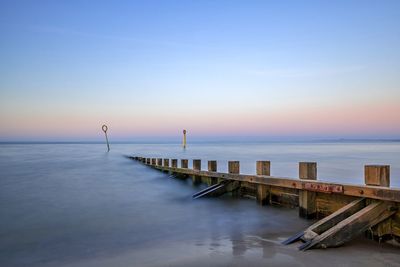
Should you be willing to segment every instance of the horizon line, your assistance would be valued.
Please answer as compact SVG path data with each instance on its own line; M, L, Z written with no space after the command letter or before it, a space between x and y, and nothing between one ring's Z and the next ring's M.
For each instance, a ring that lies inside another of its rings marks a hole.
M267 143L294 142L302 143L325 142L367 142L400 142L400 137L399 139L395 138L336 138L328 139L299 139L277 140L244 140L240 139L222 140L211 139L197 140L193 140L188 144L209 143L258 143L263 142ZM72 141L62 140L50 141L30 140L22 141L14 140L9 141L0 141L0 145L15 144L104 144L106 141L92 140L82 140ZM114 141L110 141L110 144L179 144L182 142L178 140L118 140Z

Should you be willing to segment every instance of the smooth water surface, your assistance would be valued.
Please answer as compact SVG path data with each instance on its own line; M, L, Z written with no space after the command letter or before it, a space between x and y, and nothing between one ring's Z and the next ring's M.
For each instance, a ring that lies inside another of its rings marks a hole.
M226 171L226 160L240 160L242 173L255 173L255 160L272 160L272 175L297 177L297 161L317 161L319 179L351 183L363 183L363 165L369 163L391 164L392 184L399 186L400 143L356 143L352 144L306 143L265 143L260 144L197 144L189 146L185 151L175 144L125 144L111 145L111 153L105 153L105 145L93 144L69 144L0 145L0 266L241 266L246 264L252 266L270 264L284 266L290 265L299 266L305 265L312 257L314 264L323 264L329 258L332 265L342 264L343 257L349 256L355 264L373 263L377 266L397 264L400 260L399 249L364 240L354 242L349 246L333 250L316 250L309 253L298 252L295 246L282 246L279 242L308 226L311 222L298 218L296 210L272 207L260 207L251 199L236 199L228 197L192 200L191 195L200 189L192 185L190 181L179 180L130 160L122 155L177 158L202 158L204 169L207 159L218 159L219 170Z

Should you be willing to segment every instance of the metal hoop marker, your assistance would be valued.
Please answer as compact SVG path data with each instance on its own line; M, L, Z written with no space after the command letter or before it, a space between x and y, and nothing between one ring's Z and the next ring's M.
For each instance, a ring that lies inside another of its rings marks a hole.
M102 129L105 134L106 140L108 151L110 151L109 143L107 133L108 128L107 125L103 125L102 128Z

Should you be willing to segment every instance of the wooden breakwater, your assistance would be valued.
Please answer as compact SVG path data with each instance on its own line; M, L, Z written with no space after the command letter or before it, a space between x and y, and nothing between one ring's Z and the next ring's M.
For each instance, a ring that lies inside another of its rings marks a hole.
M286 240L283 244L289 244L300 240L305 243L299 249L322 248L339 246L364 232L370 238L380 240L392 240L396 243L400 242L400 188L390 188L390 165L366 165L364 170L365 174L365 185L345 184L317 181L317 164L313 162L299 162L299 179L271 176L270 169L271 165L270 161L256 161L256 175L240 174L240 161L228 161L228 173L217 172L217 160L208 161L208 170L201 170L201 159L193 159L192 169L189 169L189 159L171 159L136 157L129 157L146 165L161 171L170 173L181 179L191 178L194 183L206 183L209 187L195 194L193 198L208 196L218 196L228 193L234 196L242 196L255 198L260 205L276 205L290 207L299 209L299 216L308 219L314 218L321 219L308 228Z

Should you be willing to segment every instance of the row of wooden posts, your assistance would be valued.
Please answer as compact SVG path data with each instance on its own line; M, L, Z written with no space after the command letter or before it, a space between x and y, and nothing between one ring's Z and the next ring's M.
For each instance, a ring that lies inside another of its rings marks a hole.
M282 184L285 187L297 190L298 197L296 201L299 208L299 216L306 218L312 218L317 216L318 212L316 201L316 192L344 194L344 185L320 182L317 181L317 162L299 162L299 180L303 183L299 185L295 183L287 185L286 178L272 177L270 171L271 165L271 161L256 161L256 173L258 180L267 178L275 180L273 185L278 187ZM389 188L390 184L390 165L365 165L365 185L368 187ZM163 169L173 169L179 173L186 172L191 172L189 168L189 159L180 159L180 168L178 168L178 159L147 158L137 157L136 159L148 165ZM193 159L193 166L191 174L194 182L202 182L201 178L205 173L208 177L211 185L222 179L213 179L222 173L217 173L217 160L208 160L208 171L201 171L201 159ZM390 200L399 201L399 194L398 190L394 192L383 192L378 189L365 188L358 186L345 192L351 196L370 197L381 199L379 195L384 197L388 196ZM228 161L228 177L222 175L223 179L235 179L235 175L243 176L242 181L246 183L254 183L255 179L250 178L245 175L240 175L240 161ZM268 186L258 184L255 189L255 196L258 203L263 205L269 203L268 198L271 195ZM290 196L294 192L281 192ZM282 195L279 191L278 195Z
M365 165L364 170L365 185L388 187L390 186L390 165ZM299 178L309 180L317 180L317 162L299 162ZM167 167L178 168L178 159L171 159L171 167L170 164L170 159L154 158L141 158L141 161L146 164ZM270 161L256 161L256 174L261 175L270 176L270 169L271 165ZM240 174L240 161L228 161L228 173L233 174ZM217 160L208 160L208 171L213 172L217 172ZM193 159L193 170L201 170L201 159ZM180 168L188 168L189 159L181 159Z

